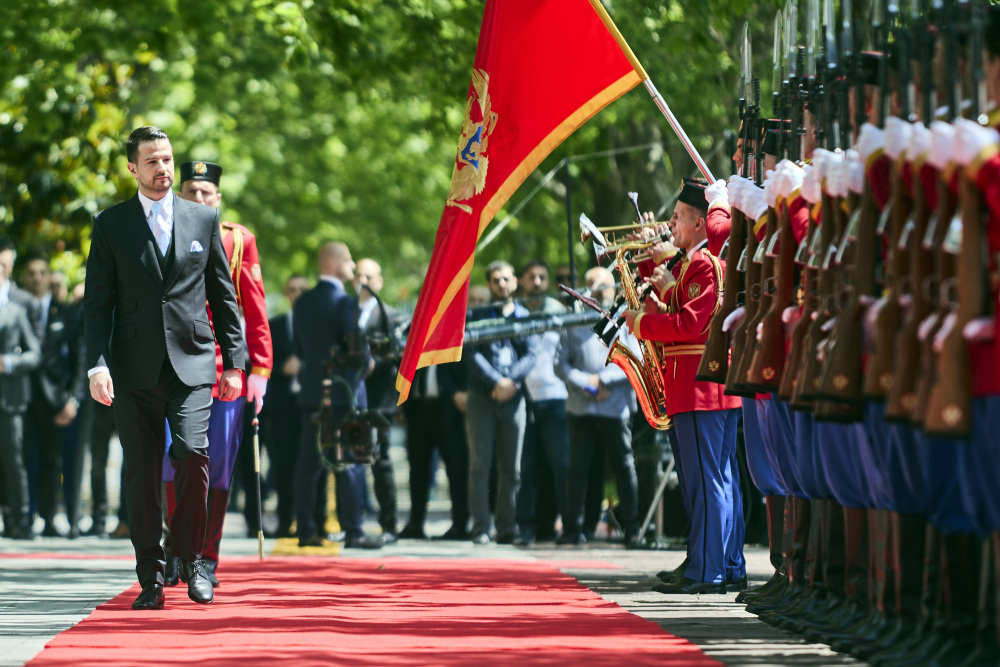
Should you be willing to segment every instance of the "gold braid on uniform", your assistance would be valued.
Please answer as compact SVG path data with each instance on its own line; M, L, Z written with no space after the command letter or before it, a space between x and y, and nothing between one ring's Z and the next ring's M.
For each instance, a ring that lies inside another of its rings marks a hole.
M682 262L681 270L676 281L675 286L670 298L669 311L671 314L679 311L680 307L678 294L680 290L678 288L682 285L684 277L690 264L690 260L686 260ZM712 255L707 248L702 248L702 252L712 265L715 277L716 293L718 298L718 286L722 285L723 277L720 260ZM705 329L701 332L703 336L710 329L711 321L715 316L721 307L721 300L717 298L710 317Z
M235 290L238 303L242 304L239 274L242 264L244 246L242 234L239 230L229 223L223 222L222 225L223 229L233 234L233 253L230 262L230 274L233 280Z

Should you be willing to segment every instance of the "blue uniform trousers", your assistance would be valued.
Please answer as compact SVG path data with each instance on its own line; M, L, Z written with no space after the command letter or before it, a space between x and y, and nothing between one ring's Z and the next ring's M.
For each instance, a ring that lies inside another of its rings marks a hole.
M232 401L223 401L216 398L212 401L208 428L209 488L228 491L230 487L243 431L243 415L247 402L242 398ZM169 449L172 439L169 426L167 426L162 478L164 482L172 482L174 478L174 470L169 461Z
M891 489L895 511L907 514L928 514L928 497L926 493L926 469L921 454L920 440L923 436L922 431L908 423L895 422L887 424L891 435L886 449L887 459L883 468L886 485Z
M950 451L958 460L957 473L954 485L959 487L965 513L964 521L958 521L948 497L942 499L940 511L934 514L935 525L942 523L954 531L978 532L981 536L1000 529L1000 495L998 488L1000 481L1000 396L974 397L973 407L972 438L967 441L948 440L949 447L944 449L938 441L936 450ZM937 526L944 532L948 532L944 526Z
M784 481L774 461L773 452L770 435L760 421L757 409L757 401L750 398L742 398L743 429L747 463L751 479L757 488L765 495L787 495L784 486Z
M792 483L790 487L791 495L806 499L816 498L820 499L831 498L830 493L821 474L817 473L819 464L815 449L813 432L814 428L814 418L810 412L793 411L785 405L781 405L789 412L789 416L795 426L790 431L789 439L793 448L793 454L789 465L795 469L795 475L791 477Z
M721 583L726 580L735 549L742 550L742 545L736 545L733 509L733 452L735 448L738 411L732 410L683 412L672 417L677 434L677 450L685 476L690 507L691 531L688 546L690 562L685 574L692 579L705 582Z
M872 456L865 427L860 422L848 424L814 421L813 433L819 473L822 477L821 483L831 495L825 497L847 507L873 507L875 490L879 488L882 482L878 467Z

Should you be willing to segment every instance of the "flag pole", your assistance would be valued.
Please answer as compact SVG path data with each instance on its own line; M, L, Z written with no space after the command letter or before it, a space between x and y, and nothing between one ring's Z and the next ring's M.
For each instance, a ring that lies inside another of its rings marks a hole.
M600 0L590 0L590 3L616 41L633 68L639 75L647 90L675 133L678 137L698 168L709 183L715 182L715 178L699 153L659 92L612 20Z

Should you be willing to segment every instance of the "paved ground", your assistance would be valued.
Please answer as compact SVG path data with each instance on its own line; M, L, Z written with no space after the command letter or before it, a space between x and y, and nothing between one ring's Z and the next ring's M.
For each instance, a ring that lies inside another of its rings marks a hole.
M389 555L450 558L500 558L569 561L603 561L618 565L622 569L564 569L586 586L633 613L660 624L667 631L698 644L708 654L729 665L845 665L862 663L764 624L734 602L735 595L665 596L651 591L657 570L675 568L685 556L681 550L635 551L601 540L578 547L558 547L550 543L523 549L499 545L475 546L469 543L405 540L376 552L346 551L342 557L361 558ZM135 582L133 554L129 541L82 537L78 539L44 538L23 542L0 539L0 667L23 665L41 651L51 638L86 617L95 607L117 595ZM256 539L247 539L243 516L231 512L227 517L222 555L256 555ZM446 479L442 473L431 498L427 535L440 535L449 527ZM772 574L764 548L746 548L750 581L761 583ZM402 447L392 447L399 490L401 527L408 513L405 454ZM4 557L27 553L41 555L32 559ZM88 558L60 558L60 554L84 555ZM65 516L59 516L57 525L66 530ZM268 553L276 544L268 539L264 548ZM117 489L112 489L112 507L116 506ZM368 527L373 534L380 532L373 522ZM273 499L265 508L273 512Z

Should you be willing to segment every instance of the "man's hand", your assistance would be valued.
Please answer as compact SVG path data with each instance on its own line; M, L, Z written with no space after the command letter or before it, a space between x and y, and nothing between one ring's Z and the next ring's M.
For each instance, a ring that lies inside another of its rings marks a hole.
M626 310L624 314L629 332L635 334L634 327L635 321L641 311L631 310Z
M468 394L464 391L458 391L453 394L453 402L455 406L461 413L465 413L467 406L467 400Z
M655 267L648 281L656 288L657 295L663 294L666 289L672 286L676 283L676 279L671 271L667 269L665 263Z
M92 398L103 405L110 406L114 398L113 384L112 379L109 373L104 371L93 374L89 379L90 390Z
M232 401L238 399L242 392L242 371L235 369L226 369L222 375L219 384L219 399L225 401Z
M514 396L517 391L517 385L509 378L503 378L497 382L491 393L491 397L498 402L505 402Z
M5 373L6 369L5 364L3 359L3 355L0 355L0 373Z
M253 402L255 405L255 414L259 414L263 405L263 398L266 393L268 379L260 375L254 374L250 374L247 380L247 402Z
M595 397L595 402L602 402L610 398L610 391L607 387L601 386L598 391Z
M76 417L78 409L78 402L74 399L67 401L63 408L54 418L54 423L58 426L65 426L71 423Z
M299 358L291 354L285 362L282 369L283 374L287 376L296 376L299 372L301 365Z

